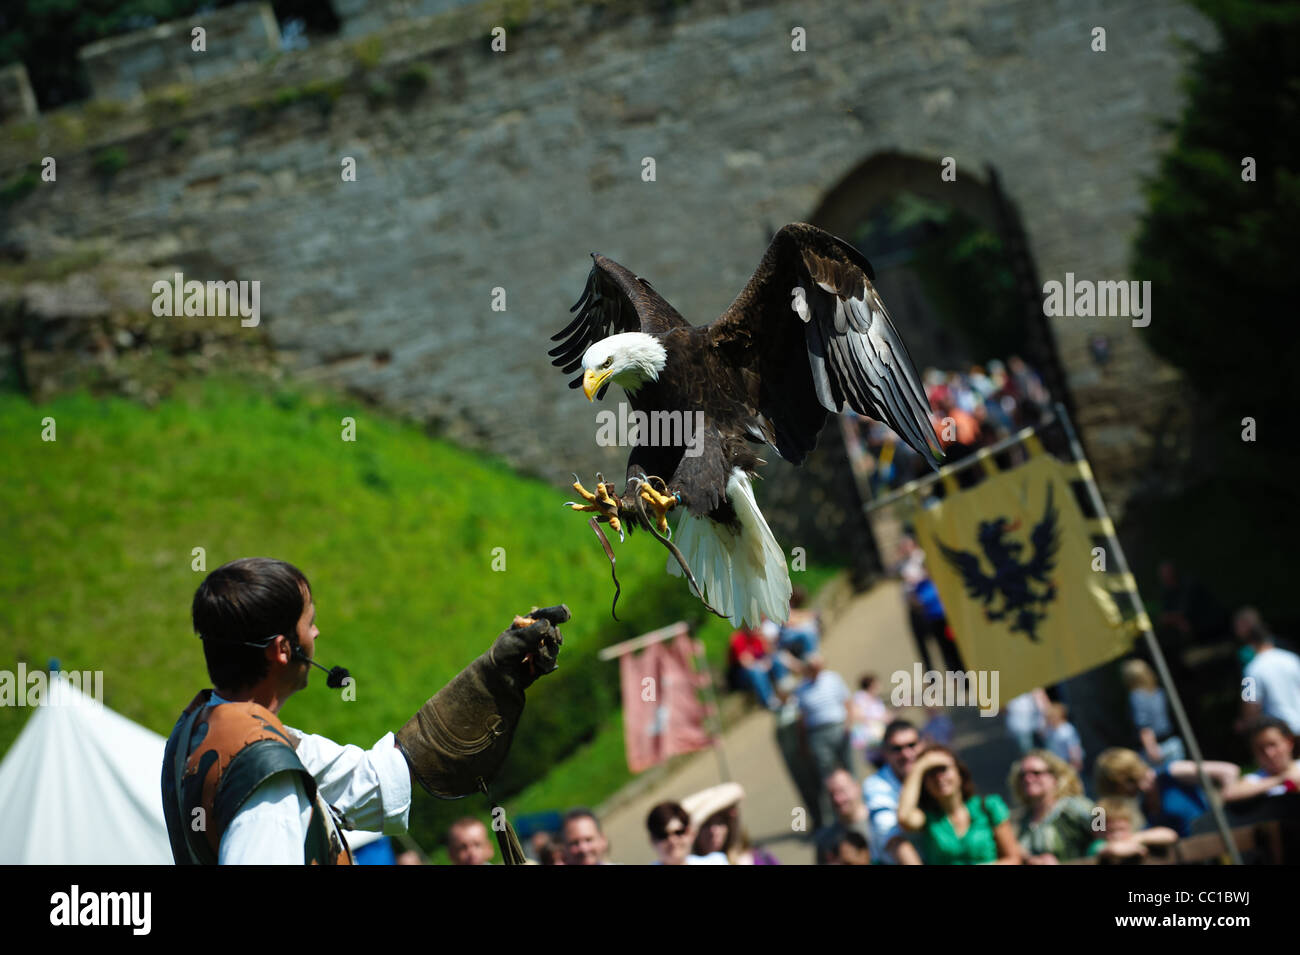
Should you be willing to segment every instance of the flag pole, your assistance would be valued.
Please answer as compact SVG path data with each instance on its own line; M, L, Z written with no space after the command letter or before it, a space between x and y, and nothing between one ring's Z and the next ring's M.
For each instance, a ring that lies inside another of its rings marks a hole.
M913 480L891 492L866 504L864 508L868 514L902 499L910 497L919 491L934 484L942 479L983 463L989 458L1021 443L1034 434L1036 430L1050 424L1051 418L1046 418L1036 426L1026 427L1012 435L925 476Z
M609 661L659 642L673 638L682 633L689 635L690 631L687 624L681 621L602 649L598 653L598 659L603 662Z
M1109 516L1092 472L1065 407L1057 402L1055 409L1069 443L1072 456L1078 466L1092 506L1102 525L1108 544L1114 555L1115 569L1129 585L1128 591L1137 611L1137 623L1167 693L1177 723L1197 768L1198 777L1209 801L1213 816L1232 864L1241 865L1242 861L1230 830L1219 794L1210 781L1205 769L1200 748L1142 602L1112 521Z
M731 782L731 778L722 741L723 729L721 721L721 712L717 696L712 670L707 659L706 648L702 640L695 639L688 627L688 633L694 644L699 667L704 678L703 685L707 695L709 706L712 710L715 730L713 740L713 748L717 757L721 783Z

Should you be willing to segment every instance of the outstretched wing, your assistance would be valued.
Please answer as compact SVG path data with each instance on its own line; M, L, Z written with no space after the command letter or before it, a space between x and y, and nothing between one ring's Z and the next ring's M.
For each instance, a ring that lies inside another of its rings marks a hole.
M994 577L987 576L980 570L979 559L975 554L949 547L935 537L943 556L954 569L961 575L969 596L986 603L993 598L996 592Z
M645 281L617 263L597 253L591 253L594 262L581 297L569 311L579 313L571 323L550 339L561 343L547 353L566 375L579 368L583 355L592 344L618 333L639 331L657 333L688 325L684 318ZM581 374L569 383L570 388L579 388L583 380Z
M1034 548L1033 555L1027 565L1026 572L1030 578L1042 581L1055 566L1055 558L1060 545L1059 512L1053 502L1053 485L1049 483L1044 516L1035 526L1031 534L1031 541Z
M847 243L809 224L797 223L780 228L749 283L723 315L709 327L712 344L746 369L760 415L770 423L779 454L798 463L814 446L827 411L839 413L849 409L884 422L936 468L943 455L929 417L930 409L918 373L872 282L875 273L864 256Z

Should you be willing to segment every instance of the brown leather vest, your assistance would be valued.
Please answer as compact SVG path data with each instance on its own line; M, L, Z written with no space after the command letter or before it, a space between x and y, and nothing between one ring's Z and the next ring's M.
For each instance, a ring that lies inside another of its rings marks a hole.
M250 795L267 779L281 772L297 772L312 803L312 814L304 846L304 860L309 864L352 864L352 855L313 779L296 755L296 741L273 713L257 703L240 701L208 706L211 690L200 691L178 720L166 747L162 777L164 812L176 864L216 864L222 835Z

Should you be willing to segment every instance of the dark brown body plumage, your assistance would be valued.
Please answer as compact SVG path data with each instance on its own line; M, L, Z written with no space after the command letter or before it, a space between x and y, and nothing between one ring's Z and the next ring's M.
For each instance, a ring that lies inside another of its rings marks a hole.
M828 413L849 409L884 421L932 463L941 457L917 373L872 284L874 273L868 261L853 246L811 225L795 223L779 230L748 283L725 313L709 326L693 327L645 281L611 260L597 254L574 321L552 339L562 343L550 353L567 373L579 369L584 352L593 344L616 333L638 331L655 336L667 351L667 363L657 381L646 382L628 397L636 411L704 412L703 452L697 458L683 454L684 447L634 447L628 462L628 478L661 475L693 515L731 524L735 515L725 496L728 477L736 467L752 475L761 462L755 446L766 442L789 462L800 465L814 448Z

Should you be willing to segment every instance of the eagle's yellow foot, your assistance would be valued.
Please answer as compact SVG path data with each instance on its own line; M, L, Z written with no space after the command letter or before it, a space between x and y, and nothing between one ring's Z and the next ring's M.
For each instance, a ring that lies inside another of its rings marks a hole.
M650 482L656 480L661 484L665 483L660 479L651 478L640 484L639 495L647 504L653 513L656 520L656 526L661 534L667 535L669 531L667 512L679 503L677 496L661 493L652 486Z
M597 489L594 493L586 489L578 479L576 473L572 488L588 503L565 502L566 505L577 511L594 512L600 514L599 521L609 523L610 527L619 534L620 542L624 537L619 516L619 501L612 495L615 489L613 485L604 481L602 475L597 473Z

